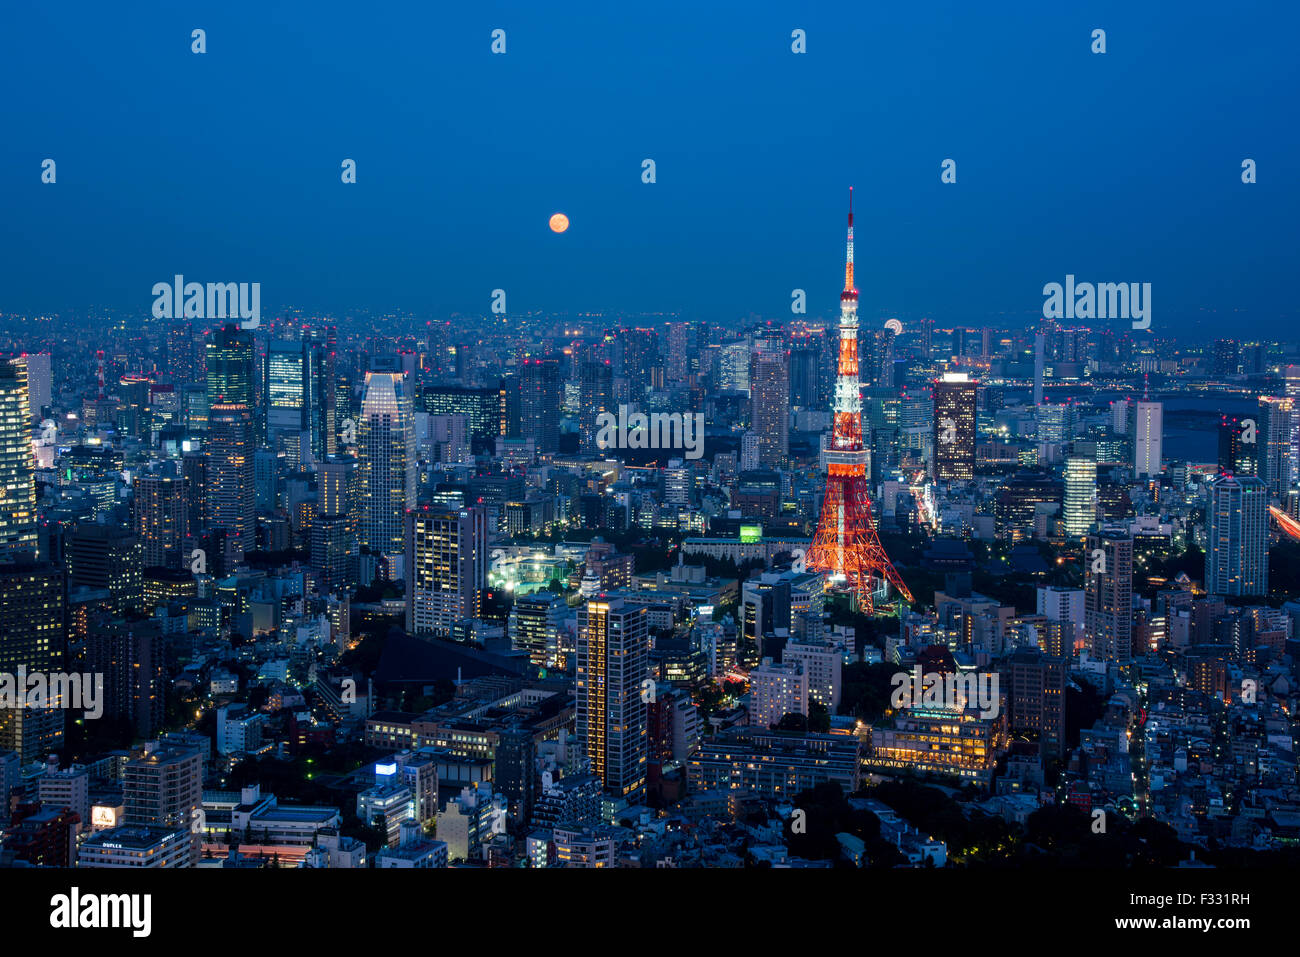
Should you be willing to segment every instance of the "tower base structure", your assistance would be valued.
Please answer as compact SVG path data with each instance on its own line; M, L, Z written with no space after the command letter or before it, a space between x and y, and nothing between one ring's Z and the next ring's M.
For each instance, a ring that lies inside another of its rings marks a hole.
M854 595L860 611L869 615L874 613L875 595L888 582L909 602L913 597L886 554L877 534L872 516L867 477L852 468L831 463L819 525L806 558L808 567L828 574L832 586L843 589Z

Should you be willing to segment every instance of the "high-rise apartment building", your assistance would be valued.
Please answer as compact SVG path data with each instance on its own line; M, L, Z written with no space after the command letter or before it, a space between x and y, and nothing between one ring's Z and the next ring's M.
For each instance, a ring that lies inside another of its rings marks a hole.
M760 465L780 469L786 464L789 452L790 382L789 357L781 339L773 337L755 340L749 371L749 388L751 403L751 431L758 436Z
M575 718L576 735L594 772L612 794L628 798L639 796L646 782L648 739L647 708L649 641L645 606L628 606L623 600L596 597L579 609L576 649Z
M32 421L39 421L44 414L44 410L51 404L53 384L51 360L51 355L47 352L26 354L29 396Z
M187 865L192 867L197 863L201 846L202 828L195 828L196 814L202 808L202 755L198 748L164 745L151 741L141 754L126 764L123 773L123 824L128 827L137 826L160 828L170 832L183 832L188 836L190 847Z
M517 597L512 605L508 625L512 648L526 652L532 664L539 667L552 668L564 668L564 656L560 634L567 611L567 604L562 597L547 590Z
M750 723L757 728L766 729L779 723L786 714L808 715L808 676L799 661L785 661L775 664L771 658L764 658L759 665L751 670L748 676L751 690Z
M1084 596L1084 616L1085 634L1094 658L1126 665L1132 660L1132 604L1133 538L1126 529L1118 526L1104 526L1097 532L1087 536L1084 558L1085 579Z
M109 721L121 721L131 737L148 738L160 732L164 720L166 689L165 652L163 635L158 621L145 620L117 621L92 629L86 638L85 651L87 670L103 678L103 718Z
M1259 401L1259 419L1256 439L1259 467L1257 474L1264 482L1270 495L1274 497L1281 497L1295 483L1296 467L1294 444L1295 400L1288 397L1261 397Z
M160 472L146 472L136 476L133 483L133 527L143 547L143 567L178 567L184 539L187 533L187 498L183 481L178 477Z
M1223 474L1210 485L1207 512L1207 533L1205 587L1208 594L1230 596L1266 596L1268 592L1269 527L1268 490L1262 479L1256 476L1234 476Z
M1134 408L1135 421L1133 438L1135 475L1139 478L1157 476L1161 473L1163 435L1162 420L1162 403L1144 399L1136 402Z
M176 383L193 383L198 377L198 367L195 347L193 323L188 322L177 322L167 331L166 358L168 376Z
M1065 691L1067 679L1067 663L1064 658L1045 653L1037 648L1022 645L1007 659L1005 679L1009 709L1008 731L1024 733L1038 740L1041 754L1045 760L1059 759L1065 751Z

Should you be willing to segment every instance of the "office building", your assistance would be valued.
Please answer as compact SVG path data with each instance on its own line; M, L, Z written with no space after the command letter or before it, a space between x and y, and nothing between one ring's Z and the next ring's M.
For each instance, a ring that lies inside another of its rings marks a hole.
M252 333L234 324L227 324L211 332L205 345L205 360L208 404L242 405L249 409L255 408L253 341Z
M789 451L790 384L789 358L781 338L760 338L755 341L749 371L749 388L751 403L750 423L752 432L758 437L760 466L772 468L785 466Z
M35 478L27 362L25 357L0 358L0 562L9 556L35 560L38 545Z
M413 634L448 637L458 620L480 618L487 570L486 517L481 508L449 509L424 505L413 509L406 516L406 629Z
M933 383L934 421L934 477L942 481L961 481L973 479L975 463L976 401L977 384L965 373L945 373L942 378Z
M1095 460L1079 456L1070 456L1066 461L1064 473L1064 499L1063 518L1065 535L1072 539L1082 538L1089 531L1096 519L1097 496L1096 467Z
M29 673L51 673L60 671L66 649L67 615L63 568L51 564L0 562L0 659L0 673L15 675L23 668ZM61 707L29 707L0 709L0 750L16 752L24 763L33 761L62 746L65 712Z
M582 448L584 452L600 453L605 452L596 444L600 429L597 423L600 413L618 413L614 400L612 371L608 361L588 360L580 363L579 390L579 426Z
M210 409L206 450L205 490L207 527L224 533L226 545L232 560L236 562L255 547L255 525L256 503L254 466L255 454L253 415L247 404L214 402Z
M511 437L532 437L535 441L535 450L541 454L553 454L559 450L559 427L563 390L559 360L551 357L536 359L524 359L516 379L519 391L519 425L517 433L506 433Z
M402 577L406 511L415 505L416 454L412 412L406 381L395 359L383 357L372 360L372 371L367 371L357 436L361 478L361 509L360 542L362 548L388 559L388 578L398 580Z
M143 609L142 546L138 537L125 527L81 522L65 538L65 549L69 592L81 588L107 591L115 613L122 615Z

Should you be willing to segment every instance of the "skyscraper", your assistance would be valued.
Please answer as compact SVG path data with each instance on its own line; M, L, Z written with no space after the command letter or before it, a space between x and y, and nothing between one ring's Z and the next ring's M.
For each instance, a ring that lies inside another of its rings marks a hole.
M647 392L663 386L663 367L658 353L659 337L654 329L622 329L618 336L624 347L624 373L628 380L630 400L638 403Z
M30 673L49 674L60 670L66 648L66 597L64 569L52 564L27 561L1 561L0 569L0 674L16 675L21 667ZM56 707L0 708L0 750L16 751L24 762L35 760L61 745L64 726L64 709Z
M394 581L403 577L402 557L405 546L405 514L415 503L416 453L412 409L406 381L396 358L376 357L366 375L357 437L361 477L362 500L360 542L362 546L389 559L389 575Z
M421 395L423 410L432 415L463 414L469 416L470 430L473 438L481 440L492 439L503 434L502 394L500 388L471 388L448 384L426 386Z
M162 566L177 567L183 541L187 531L187 502L183 482L177 477L159 472L147 472L136 476L133 485L133 526L143 546L143 566L148 567Z
M1295 483L1295 461L1293 449L1293 436L1295 417L1295 400L1288 397L1260 397L1259 402L1260 414L1256 439L1259 465L1258 475L1264 482L1271 496L1280 497Z
M561 647L560 634L567 611L567 605L562 597L547 590L520 596L512 604L509 620L509 635L513 649L526 652L531 663L536 666L549 668L565 666L563 651Z
M894 385L895 333L891 328L885 328L869 333L864 339L869 363L868 380L873 386L891 389Z
M447 509L427 506L414 507L407 515L406 550L406 630L417 635L449 636L458 620L480 618L487 570L486 517L481 508Z
M616 412L613 393L612 371L608 361L588 360L580 363L579 394L579 425L583 451L600 452L596 442L599 431L597 420L601 412Z
M747 338L734 342L727 343L719 349L719 385L721 389L748 393L750 377L751 346Z
M291 466L302 469L312 461L322 459L327 452L326 399L332 391L326 382L325 346L319 342L295 341L270 341L266 361L266 382L264 392L267 403L267 437L274 447L283 447Z
M156 620L117 621L91 630L85 642L85 664L91 673L103 676L103 714L107 719L126 722L131 734L144 739L156 734L163 724L166 692L165 648L161 627L157 621Z
M1258 475L1257 455L1260 445L1258 439L1258 423L1245 421L1235 416L1222 415L1218 433L1218 451L1217 464L1219 471L1240 475Z
M1065 534L1071 538L1081 538L1086 534L1096 519L1096 461L1080 456L1072 456L1067 459L1064 474L1064 491L1063 514Z
M81 522L66 536L65 551L69 589L84 588L107 591L115 613L121 615L143 609L142 546L137 536L128 529L121 526Z
M534 438L536 451L541 454L558 452L560 411L563 388L561 380L559 359L551 357L536 359L526 359L522 362L517 380L519 385L519 435Z
M784 466L789 453L789 421L790 399L789 358L780 337L757 338L751 358L749 381L751 404L751 429L759 438L760 463L766 467L779 468Z
M235 324L227 324L211 332L205 345L205 361L207 373L207 392L209 404L242 404L252 411L255 402L254 385L253 334Z
M190 383L196 380L196 359L193 324L189 322L177 322L168 330L166 348L167 373L175 383Z
M808 336L802 336L792 341L789 357L790 373L790 402L792 406L808 409L821 408L821 376L822 358L821 339Z
M1269 536L1268 489L1258 476L1234 476L1225 474L1218 477L1210 486L1207 510L1207 535L1205 589L1209 595L1240 596L1266 596L1268 592L1268 558Z
M52 378L51 357L48 352L26 354L31 418L37 422L44 413L44 409L52 403Z
M1125 664L1132 660L1132 599L1133 543L1131 534L1123 527L1107 526L1087 536L1085 554L1084 623L1086 636L1093 655L1100 660Z
M210 529L224 531L228 556L236 562L255 546L255 496L253 423L251 411L246 404L218 402L212 405L209 418L205 483L207 524Z
M683 321L668 322L666 349L666 372L668 383L674 385L686 384L692 372L698 370L699 339L700 339L698 323Z
M612 794L632 799L640 795L646 780L648 741L647 705L648 649L647 608L628 606L620 599L595 598L579 609L576 649L575 731L594 772Z
M34 461L26 360L23 356L0 360L0 561L9 556L34 558L38 546Z
M1140 478L1145 477L1159 476L1161 472L1163 431L1162 430L1162 404L1157 401L1150 401L1145 398L1135 404L1134 452L1135 456L1135 475Z
M934 474L936 479L946 481L966 481L974 478L976 433L976 398L977 384L965 373L947 373L933 383L934 417Z
M1221 339L1215 341L1212 358L1211 369L1212 375L1222 377L1234 375L1238 372L1240 345L1238 340L1230 339Z

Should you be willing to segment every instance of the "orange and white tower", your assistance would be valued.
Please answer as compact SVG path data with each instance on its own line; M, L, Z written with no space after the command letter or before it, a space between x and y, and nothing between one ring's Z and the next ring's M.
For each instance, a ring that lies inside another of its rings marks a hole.
M840 300L838 369L834 393L833 437L826 454L828 477L818 528L807 556L808 567L829 574L831 584L853 593L865 614L874 612L873 591L888 581L910 602L912 596L883 549L872 519L869 486L866 471L867 457L862 434L858 352L857 290L854 283L854 257L852 191L850 186L845 284Z

